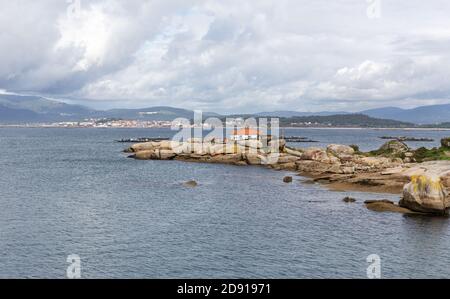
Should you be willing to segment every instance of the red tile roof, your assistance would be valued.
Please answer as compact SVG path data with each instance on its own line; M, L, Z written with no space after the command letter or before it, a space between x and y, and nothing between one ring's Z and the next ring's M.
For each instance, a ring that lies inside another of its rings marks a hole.
M244 128L246 129L233 130L235 131L231 134L234 135L261 135L261 132L259 130L248 128Z

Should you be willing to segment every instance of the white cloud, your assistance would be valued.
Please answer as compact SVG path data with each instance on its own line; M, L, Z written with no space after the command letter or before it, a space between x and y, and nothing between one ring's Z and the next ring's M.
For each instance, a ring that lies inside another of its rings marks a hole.
M39 93L50 96L83 99L85 103L102 103L106 106L134 106L169 105L230 112L279 109L306 110L354 110L387 105L406 106L445 102L450 99L450 91L445 78L449 77L450 20L445 12L450 8L449 1L435 0L426 2L415 0L383 1L381 19L369 19L366 14L367 2L362 0L316 1L283 0L279 1L202 1L155 1L83 0L79 18L68 18L65 0L13 1L0 0L2 5L0 13L0 66L0 88L10 91Z

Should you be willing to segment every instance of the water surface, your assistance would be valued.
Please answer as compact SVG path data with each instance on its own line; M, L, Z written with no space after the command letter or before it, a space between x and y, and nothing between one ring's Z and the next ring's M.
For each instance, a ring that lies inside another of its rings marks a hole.
M0 129L0 278L64 278L68 264L65 259L71 254L78 254L82 260L82 276L88 278L366 278L366 256L376 253L382 258L382 276L388 278L409 278L450 277L450 239L449 218L413 217L390 213L378 213L365 210L363 200L388 198L397 201L400 196L353 192L331 192L319 185L303 184L301 177L296 177L294 184L284 184L281 179L287 174L259 167L243 167L164 161L136 161L128 158L121 152L126 145L112 142L116 139L136 137L172 136L171 130L105 129ZM384 142L376 136L395 135L439 138L448 134L441 131L422 131L328 130L296 130L290 135L300 135L328 143L358 144L365 150L374 149ZM201 185L193 189L184 187L182 183L193 178ZM344 204L342 198L349 195L358 199L356 204ZM306 147L317 144L300 144Z

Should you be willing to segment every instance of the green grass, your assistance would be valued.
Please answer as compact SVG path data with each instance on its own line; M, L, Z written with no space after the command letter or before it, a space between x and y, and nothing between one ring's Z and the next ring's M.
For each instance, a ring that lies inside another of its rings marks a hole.
M403 159L405 158L405 154L401 152L399 153L391 149L386 150L378 149L379 150L374 150L363 154L370 157L375 157L379 156L393 158L399 158Z
M438 148L428 149L424 147L422 147L414 151L414 154L413 158L418 162L430 161L437 160L450 160L450 148L442 147Z

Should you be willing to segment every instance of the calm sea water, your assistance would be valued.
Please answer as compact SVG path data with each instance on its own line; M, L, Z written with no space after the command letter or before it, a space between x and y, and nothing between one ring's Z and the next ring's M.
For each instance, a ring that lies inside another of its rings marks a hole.
M283 184L282 179L287 173L256 167L242 167L163 161L137 161L127 158L121 152L126 145L112 142L116 139L134 137L171 136L173 132L166 130L100 129L0 129L0 278L65 278L68 254L76 254L81 257L82 277L90 278L366 278L367 255L378 254L381 258L382 276L386 278L410 278L450 277L450 220L446 218L414 217L391 213L369 212L362 203L367 199L386 199L398 200L400 196L352 192L331 192L319 185L303 184L301 176L292 184ZM376 148L384 142L378 136L387 135L433 137L438 141L427 146L437 145L439 138L450 134L438 131L316 130L289 130L287 134L304 136L323 142L319 144L298 144L304 146L334 143L357 144L364 150ZM193 178L201 184L195 189L185 188L182 183ZM356 204L344 204L342 198L348 195L357 198Z

